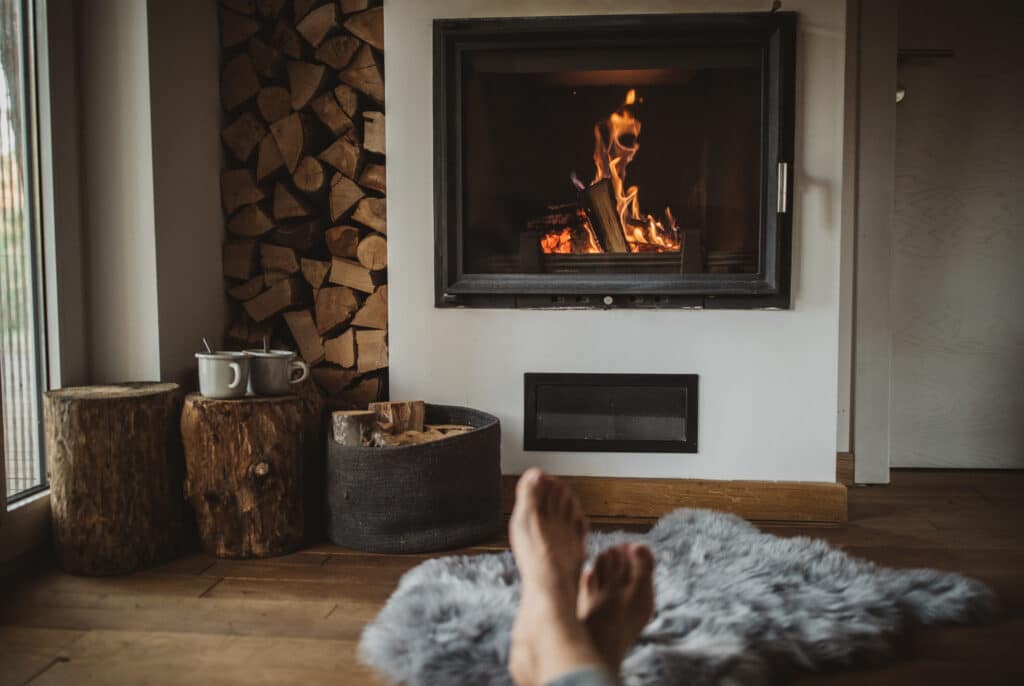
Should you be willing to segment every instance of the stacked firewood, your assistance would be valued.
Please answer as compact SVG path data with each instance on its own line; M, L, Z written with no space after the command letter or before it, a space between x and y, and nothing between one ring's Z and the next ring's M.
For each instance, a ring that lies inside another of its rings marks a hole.
M385 165L382 7L368 0L221 0L219 7L222 51L221 95L225 125L222 132L226 164L220 182L228 236L223 248L223 271L234 312L228 338L241 347L269 341L274 345L295 349L310 366L316 383L343 406L361 407L383 395L382 383L388 363L387 328Z
M432 442L471 431L473 427L459 424L425 424L425 401L371 402L367 410L336 411L332 413L332 433L334 441L340 445L352 447L398 447Z

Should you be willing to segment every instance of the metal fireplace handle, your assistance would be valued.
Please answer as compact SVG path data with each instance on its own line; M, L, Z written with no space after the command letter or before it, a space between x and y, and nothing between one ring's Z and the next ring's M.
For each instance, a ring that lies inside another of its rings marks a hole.
M784 214L788 212L788 172L789 166L788 162L778 162L778 179L777 202L777 213Z

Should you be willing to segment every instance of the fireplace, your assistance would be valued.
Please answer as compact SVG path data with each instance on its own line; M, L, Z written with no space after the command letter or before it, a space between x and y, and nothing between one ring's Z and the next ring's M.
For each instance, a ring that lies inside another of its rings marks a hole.
M505 307L789 307L790 223L795 14L658 15L434 21L436 300L438 306Z

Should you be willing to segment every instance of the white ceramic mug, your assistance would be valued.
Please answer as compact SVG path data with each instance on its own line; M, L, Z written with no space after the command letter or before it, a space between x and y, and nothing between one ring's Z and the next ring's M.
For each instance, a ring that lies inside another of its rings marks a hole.
M246 350L250 365L250 388L255 395L267 396L284 395L292 392L290 387L307 379L309 375L309 367L304 361L293 359L297 356L293 351L281 350ZM294 374L295 370L300 372L299 377Z
M217 351L212 353L200 352L194 354L198 360L200 393L205 397L219 399L239 398L245 395L249 378L249 359L244 352Z

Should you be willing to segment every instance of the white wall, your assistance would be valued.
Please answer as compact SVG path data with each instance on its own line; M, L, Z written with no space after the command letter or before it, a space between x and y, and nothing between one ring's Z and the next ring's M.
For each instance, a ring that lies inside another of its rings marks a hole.
M786 311L537 311L434 309L433 300L432 18L609 13L614 12L763 11L768 3L754 0L710 1L646 0L627 5L603 0L568 1L476 0L389 0L385 5L388 176L391 397L423 397L431 401L469 405L497 414L503 423L503 468L512 474L536 463L557 474L608 475L834 481L837 419L838 313L845 13L843 0L789 0L785 9L799 11L796 156L795 167L793 309ZM523 452L523 372L695 372L701 375L700 452L696 455Z
M148 38L146 4L132 0L79 3L79 63L82 127L82 151L81 166L83 221L87 259L85 268L91 359L91 381L157 380L160 374L157 307L155 223L153 207L153 163L151 147Z
M223 232L219 198L220 147L219 52L216 4L202 0L177 2L121 0L77 4L79 90L81 94L81 191L89 363L89 383L160 379L195 385L194 351L200 349L202 335L219 341L225 327L225 305L219 255Z
M209 0L149 0L149 64L154 188L161 379L188 385L196 384L195 351L200 349L203 335L214 345L223 337L227 316L221 265L221 247L224 233L219 190L221 159L219 136L221 125L219 77L220 50L217 26L217 4Z

